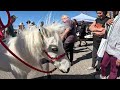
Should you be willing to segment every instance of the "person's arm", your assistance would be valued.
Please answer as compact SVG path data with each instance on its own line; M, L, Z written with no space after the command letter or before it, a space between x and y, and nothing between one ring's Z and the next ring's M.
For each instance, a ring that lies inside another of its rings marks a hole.
M103 31L99 32L92 32L95 34L99 36L104 35L106 31L105 28Z
M113 19L109 19L106 23L107 25L111 25L113 23Z
M64 39L70 31L70 28L66 28L65 30L61 35L61 39L64 40Z
M104 35L106 31L104 27L103 31L99 32L95 32L96 35ZM109 19L106 23L107 25L111 25L113 23L113 19Z
M70 31L72 28L69 23L65 23L63 24L64 26L64 32L60 35L62 40L64 40L65 39L67 35Z
M104 28L99 28L95 27L96 23L96 21L94 21L89 28L90 31L95 32L99 32L103 31Z

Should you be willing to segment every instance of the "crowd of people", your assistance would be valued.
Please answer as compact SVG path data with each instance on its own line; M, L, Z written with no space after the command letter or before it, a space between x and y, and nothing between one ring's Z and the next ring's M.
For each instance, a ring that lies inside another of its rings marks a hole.
M120 51L119 44L120 46L119 41L119 31L120 25L119 27L120 19L119 20L120 13L118 11L114 11L113 16L113 18L111 18L107 17L107 11L97 11L98 18L94 21L92 25L89 27L90 29L93 33L93 45L92 62L92 67L87 68L90 69L96 69L96 72L99 72L99 70L101 74L99 75L95 75L96 78L103 79L116 79L118 74L118 68L120 64ZM103 56L99 61L98 59L97 56L97 52L101 42L102 38L106 38L107 39L107 43L105 51ZM110 64L110 72L108 76L106 73L107 69L109 64ZM96 62L98 60L98 62L97 66L96 63ZM108 35L109 33L109 37ZM106 30L107 29L109 30Z
M101 74L99 75L95 74L95 78L104 79L116 79L118 74L118 70L120 65L120 47L119 32L120 28L119 24L120 22L120 18L119 20L120 15L119 11L113 11L113 18L107 16L107 11L96 11L96 12L98 16L96 20L91 24L89 28L92 33L93 33L93 46L92 59L92 63L91 67L87 68L90 69L88 70L95 69L97 73L98 72ZM66 24L66 28L64 32L64 33L61 34L61 37L63 41L65 50L67 53L71 63L72 63L73 59L73 49L75 41L76 33L76 27L78 27L79 26L76 20L69 20L71 19L67 16L65 15L63 16L62 17L62 21ZM105 50L104 55L100 60L98 57L97 52L101 43L102 38L108 39L107 40L107 45ZM77 30L80 32L79 39L80 41L80 45L78 46L81 46L81 41L80 39L84 39L85 33L85 26L84 21L82 21L80 30ZM110 71L109 75L106 75L106 70L107 70L109 63L110 65ZM95 62L99 61L98 62L98 63ZM108 35L109 32L109 37ZM86 44L87 46L87 43Z
M107 11L96 11L97 15L98 15L97 18L88 28L93 35L93 46L92 59L92 63L91 67L88 67L88 70L94 69L97 71L95 72L100 72L100 75L95 74L95 78L108 79L116 79L117 77L118 70L120 65L120 38L119 34L120 30L120 24L119 26L120 20L120 15L119 11L113 11L113 16L112 18L107 16ZM86 32L86 26L87 28L85 21L81 21L79 24L78 21L75 19L71 20L69 16L65 15L64 14L61 18L62 23L64 24L65 28L64 32L60 34L60 36L63 42L63 46L69 59L71 63L71 67L73 64L73 58L74 45L77 39L76 33L79 32L79 39L78 39L80 43L79 46L79 47L83 46L81 45L81 41L83 41L85 42L85 46L87 46L87 43L85 38ZM7 28L5 30L6 34L11 36L14 37L18 34L25 29L25 25L22 23L20 23L19 28L16 35L16 32L14 31L13 24L15 21L17 17L14 15L12 16L11 17L11 25ZM98 58L97 53L98 50L101 42L102 38L106 38L108 40L106 49L104 55L101 59ZM26 23L27 23L29 29L31 26L35 26L35 22L31 22L29 19ZM110 73L107 77L106 72L106 68L107 68L110 63ZM43 21L40 23L40 27L42 27L44 26L44 22ZM109 31L111 31L109 37L108 35ZM106 26L107 28L109 30L106 30ZM95 62L99 61L98 62L98 63Z

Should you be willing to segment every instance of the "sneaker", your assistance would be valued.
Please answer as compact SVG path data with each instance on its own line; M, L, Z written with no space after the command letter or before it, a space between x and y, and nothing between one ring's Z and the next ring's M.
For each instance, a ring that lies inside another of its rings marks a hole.
M108 80L109 76L109 74L107 77Z
M92 67L89 67L86 69L90 70L94 70L96 68Z
M98 79L107 79L107 77L106 76L102 76L101 74L99 75L95 75L95 78Z

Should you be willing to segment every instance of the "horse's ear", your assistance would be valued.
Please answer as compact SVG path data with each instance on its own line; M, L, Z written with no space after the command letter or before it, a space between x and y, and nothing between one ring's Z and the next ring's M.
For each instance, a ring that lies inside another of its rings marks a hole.
M48 49L49 45L51 45L51 44L54 39L54 37L50 37L48 38L44 37L44 40Z

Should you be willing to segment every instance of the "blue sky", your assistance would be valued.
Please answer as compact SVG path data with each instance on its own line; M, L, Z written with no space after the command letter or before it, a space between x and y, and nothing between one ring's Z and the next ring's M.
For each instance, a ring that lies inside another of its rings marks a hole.
M33 21L37 24L41 21L45 21L46 16L52 12L52 18L51 16L52 20L60 20L61 16L64 15L64 14L70 16L68 17L73 17L80 14L82 12L80 11L10 11L11 16L12 15L16 15L18 17L14 24L15 29L17 26L18 28L18 26L22 21L26 26L26 21L29 20ZM4 11L0 11L0 16L2 19L4 24L8 23L7 22L6 12ZM96 12L94 11L87 11L87 14L91 16L96 17Z

